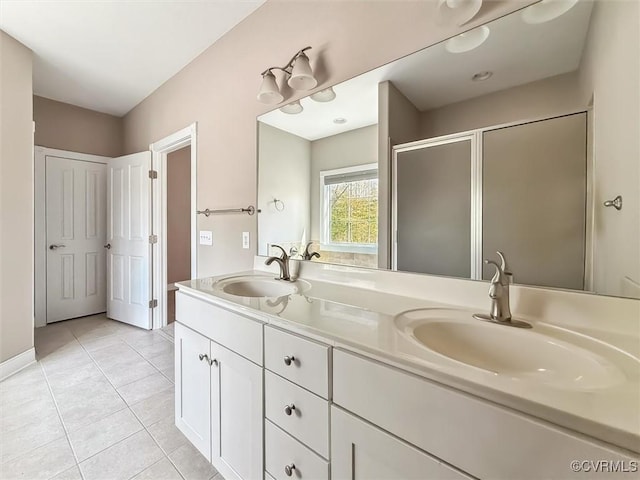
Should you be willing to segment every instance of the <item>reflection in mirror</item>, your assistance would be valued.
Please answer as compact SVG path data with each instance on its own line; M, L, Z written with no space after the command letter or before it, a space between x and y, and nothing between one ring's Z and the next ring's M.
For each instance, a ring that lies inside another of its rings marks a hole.
M301 109L277 109L258 118L259 203L258 254L269 255L272 243L302 251L309 241L321 256L312 260L475 279L489 279L490 273L481 261L504 250L517 283L640 298L640 154L637 133L640 129L639 95L640 43L637 23L639 3L580 0L554 17L532 7L517 12L300 100ZM619 195L624 199L621 211L603 204Z

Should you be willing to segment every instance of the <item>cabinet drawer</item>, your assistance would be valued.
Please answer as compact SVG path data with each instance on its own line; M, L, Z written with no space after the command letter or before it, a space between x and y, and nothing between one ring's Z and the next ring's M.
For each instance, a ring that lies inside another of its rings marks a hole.
M275 424L327 459L329 455L329 402L270 372L265 370L265 416ZM292 406L295 408L285 411L286 406Z
M265 367L270 370L326 399L329 399L329 347L268 326L265 329Z
M265 419L265 443L266 447L265 462L267 472L277 480L288 480L292 478L302 480L329 480L329 465L326 461L269 421ZM285 466L296 466L291 476L286 474Z
M211 304L182 292L178 291L176 295L176 320L246 358L257 364L262 365L263 352L262 347L262 323L242 316L220 307Z
M333 350L333 394L335 403L431 454L479 478L516 478L520 479L559 478L583 478L584 474L571 472L571 461L585 459L602 459L628 462L633 459L613 449L602 446L570 432L535 419L377 362L338 350ZM540 452L544 452L544 461L540 461Z

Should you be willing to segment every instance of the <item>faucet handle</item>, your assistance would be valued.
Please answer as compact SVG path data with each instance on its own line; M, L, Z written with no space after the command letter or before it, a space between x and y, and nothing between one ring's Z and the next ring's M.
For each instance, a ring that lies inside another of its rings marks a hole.
M496 271L491 281L492 287L494 284L498 284L502 285L504 281L504 276L505 274L501 266L496 262L492 260L484 259L484 263L488 265L492 265L495 267Z
M503 252L502 251L498 251L496 252L499 257L501 262L501 266L500 266L504 274L508 275L512 275L512 273L507 263L506 258Z
M285 260L289 257L288 256L285 250L282 246L276 244L272 244L271 246L272 248L274 247L279 249L282 253L280 257L281 259Z

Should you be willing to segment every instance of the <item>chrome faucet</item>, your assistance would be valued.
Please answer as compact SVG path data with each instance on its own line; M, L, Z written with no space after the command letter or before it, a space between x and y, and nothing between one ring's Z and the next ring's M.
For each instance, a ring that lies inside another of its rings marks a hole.
M502 252L498 251L497 253L501 260L501 265L492 260L484 260L484 264L490 264L494 266L496 271L491 281L489 291L489 295L491 302L490 314L474 314L473 317L478 320L487 321L503 325L522 328L531 328L531 324L513 319L510 310L510 294L509 287L512 282L512 274L509 270L504 256Z
M265 265L271 265L274 261L277 262L280 267L280 274L279 279L286 281L292 281L290 276L289 269L289 256L286 252L285 249L278 245L273 244L272 247L276 247L282 251L282 255L280 257L274 256L269 256L265 262Z
M311 260L315 257L320 259L320 254L317 252L311 252L309 251L309 247L314 243L312 242L308 242L302 255L302 259L305 260Z

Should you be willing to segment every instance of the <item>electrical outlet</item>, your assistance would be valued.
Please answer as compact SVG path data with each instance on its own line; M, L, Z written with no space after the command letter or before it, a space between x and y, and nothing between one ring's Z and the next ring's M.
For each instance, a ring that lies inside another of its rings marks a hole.
M200 245L206 245L210 246L213 245L212 236L212 231L200 231L199 234L199 241Z
M250 236L249 232L242 232L242 248L245 249L249 249L250 247Z

